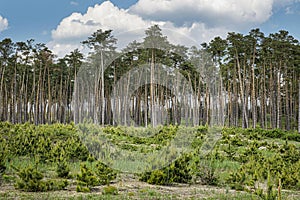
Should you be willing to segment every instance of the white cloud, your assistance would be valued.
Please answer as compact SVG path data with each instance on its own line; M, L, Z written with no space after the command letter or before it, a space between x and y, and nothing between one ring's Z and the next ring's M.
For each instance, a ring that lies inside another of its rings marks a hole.
M108 0L100 5L97 4L93 7L89 7L86 14L74 13L67 17L62 20L55 30L52 30L52 41L47 44L54 52L60 56L62 56L72 50L74 50L70 48L82 48L79 43L84 40L94 32L99 29L106 30L110 29L114 31L114 35L119 35L127 40L136 38L138 35L142 35L140 30L144 30L151 25L151 21L146 21L137 15L129 14L126 11L115 6Z
M7 29L8 27L8 21L5 17L4 19L0 14L0 32L1 32Z
M145 30L154 24L159 24L162 29L164 34L168 36L169 41L173 43L179 43L185 45L191 45L200 44L203 42L208 42L212 39L217 36L225 37L228 32L233 31L243 31L258 26L269 19L275 7L285 7L300 0L209 0L188 0L184 1L180 0L139 0L136 4L125 10L113 5L110 1L106 1L99 5L97 3L94 7L89 7L86 13L73 13L62 20L55 30L52 30L52 41L47 44L57 55L63 56L76 48L83 49L80 42L87 39L92 33L99 29L106 30L110 29L113 30L113 34L118 40L118 47L124 47L130 42L134 40L142 40Z
M209 27L217 27L222 26L230 28L247 27L259 24L268 20L272 13L273 0L218 0L188 0L184 1L180 0L139 0L136 4L129 8L129 12L132 13L137 14L145 18L149 18L155 20L171 21L179 26L193 22L200 22L204 23Z
M97 4L93 7L89 7L86 14L74 13L62 20L55 30L52 30L52 41L48 43L49 48L52 48L53 52L60 56L63 56L76 48L82 49L80 42L84 40L94 32L99 29L106 30L110 29L114 31L113 34L118 40L118 47L125 47L130 42L134 40L140 40L144 37L144 33L146 29L155 24L159 24L165 34L172 43L179 43L185 45L198 45L204 41L208 41L217 35L225 36L228 31L228 29L221 27L210 28L204 23L193 22L188 26L177 27L173 22L163 21L147 20L135 14L129 13L128 10L120 9L112 4L109 0L99 5Z
M88 35L100 28L105 30L110 28L116 32L121 32L130 30L138 28L144 28L148 26L149 22L142 20L142 18L136 15L128 14L126 11L115 6L111 2L107 1L99 5L97 4L93 7L89 7L86 13L82 15L83 14L78 13L74 13L68 17L63 19L56 29L52 31L52 36L54 40L59 40L82 39Z
M62 57L68 54L72 51L76 49L79 49L82 53L84 49L83 49L82 45L78 42L71 42L65 43L54 41L50 41L52 42L47 43L47 45L57 56Z

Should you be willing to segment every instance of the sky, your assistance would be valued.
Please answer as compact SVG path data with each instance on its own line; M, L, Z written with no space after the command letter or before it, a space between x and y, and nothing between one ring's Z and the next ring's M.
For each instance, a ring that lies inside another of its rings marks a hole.
M158 24L170 42L189 46L194 45L198 45L204 42L208 42L215 37L219 36L225 39L228 32L238 32L246 34L252 29L259 28L267 35L282 30L286 30L297 39L300 40L300 0L184 0L112 0L110 1L98 0L5 0L0 0L0 41L6 38L11 38L14 42L33 39L38 43L44 43L57 55L61 57L75 49L84 50L80 42L87 39L92 33L99 29L106 30L110 29L113 30L113 34L118 40L118 45L120 48L124 47L133 40L139 41L144 37L145 30L154 24Z

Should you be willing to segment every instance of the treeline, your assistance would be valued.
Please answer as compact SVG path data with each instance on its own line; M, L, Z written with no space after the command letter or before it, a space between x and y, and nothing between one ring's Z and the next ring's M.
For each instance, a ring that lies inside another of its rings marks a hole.
M99 30L81 43L92 49L87 58L79 51L75 50L59 60L44 44L37 44L32 40L24 42L14 42L8 38L0 41L0 113L1 121L9 121L13 123L20 123L29 122L37 124L58 122L63 123L68 123L72 121L76 123L89 120L99 124L153 126L164 124L204 125L216 120L218 124L230 126L273 128L281 128L289 130L300 130L300 49L299 42L286 31L280 31L266 36L258 29L251 30L248 34L229 33L225 39L217 37L208 43L201 44L201 48L183 46L171 44L158 26L154 25L145 31L145 39L141 42L134 41L121 51L116 51L117 39L112 35L112 31L105 31Z

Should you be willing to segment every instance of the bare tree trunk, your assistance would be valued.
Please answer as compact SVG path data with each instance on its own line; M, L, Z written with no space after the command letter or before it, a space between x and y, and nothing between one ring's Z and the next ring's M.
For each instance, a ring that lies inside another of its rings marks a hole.
M23 121L23 106L22 106L24 103L23 97L24 93L24 87L25 77L25 73L24 71L22 78L21 88L19 93L18 108L18 112L17 110L18 116L18 123L22 123Z
M30 123L30 118L28 118L29 114L28 106L29 102L28 93L28 82L29 78L28 77L28 73L27 71L26 80L24 95L24 122L25 122L29 121ZM31 103L30 101L30 105L31 107Z
M276 128L280 128L280 124L281 110L281 93L280 86L281 88L280 77L281 79L280 75L281 76L280 72L280 68L279 67L277 74L277 107Z
M115 71L116 67L116 64L114 64L114 82L113 86L114 84L113 91L114 97L113 101L112 110L113 116L111 117L113 117L112 121L112 125L115 126L116 109L117 100L116 99L116 69Z
M289 81L287 77L285 80L285 85L284 83L285 87L285 126L286 130L290 130L291 126L290 128L290 118L291 114L290 112L290 108L289 101L290 103L289 96L289 90L288 83ZM289 76L288 75L286 63L284 67L285 71L285 77Z
M101 95L102 103L101 118L101 122L102 126L104 126L105 120L105 102L104 95L105 97L104 92L105 88L104 81L104 63L103 56L103 52L101 49Z
M228 125L230 127L232 126L233 118L233 111L232 107L233 101L231 91L231 84L228 80L228 86L227 90L228 94L227 111L227 115Z
M47 67L47 74L48 78L47 76L48 82L48 120L47 118L48 123L52 123L52 97L51 90L50 75L50 67L49 65L45 66Z
M156 119L154 106L155 104L154 99L155 101L154 94L154 64L155 66L154 59L154 51L152 48L151 55L151 64L150 68L151 66L150 73L150 101L151 117L151 121L152 127L155 127L156 125Z
M210 94L208 86L206 86L205 102L207 103L205 104L206 110L206 115L205 124L210 124Z
M264 63L263 70L263 75L262 86L261 84L262 88L261 91L262 95L261 104L261 127L263 128L267 127L266 122L267 122L266 115L266 103L267 105L266 100L267 100L266 89L266 82L264 77L266 77L265 66L265 65Z
M298 79L298 133L300 133L300 82Z
M39 119L38 115L39 111L39 96L40 84L39 86L40 82L41 70L39 72L39 79L37 83L37 87L36 85L37 90L35 90L35 74L34 77L34 89L33 87L34 99L35 99L34 104L35 108L34 106L34 119L35 125L39 124Z
M3 67L3 68L1 72L1 77L0 90L0 94L2 97L0 100L0 114L1 120L4 120L5 118L4 116L5 110L4 102L5 100L4 96L5 98L4 92L5 94L3 87L4 89L4 78L5 70L6 68L4 64Z
M14 75L14 81L13 79L11 89L12 89L11 96L12 94L11 99L11 121L12 123L16 123L17 121L16 111L17 103L17 62L15 59Z
M236 59L238 70L238 77L239 81L241 98L242 106L242 126L243 128L247 128L248 126L248 120L246 108L245 97L243 81L241 75L240 63L239 62L238 55L236 52Z
M251 95L252 99L251 97L252 105L252 122L253 124L252 123L253 128L256 128L257 117L256 114L256 102L255 87L255 79L254 66L254 62L252 65L252 90ZM253 63L255 59L256 58L253 58Z
M270 73L270 84L269 95L270 103L269 108L270 116L270 120L271 128L275 128L276 126L276 99L275 92L276 88L274 82L274 74L272 65L270 62L270 68L271 66Z
M130 126L130 119L129 119L126 117L131 115L127 113L130 112L129 106L130 108L130 102L129 98L130 98L129 94L130 80L131 79L130 70L126 76L127 76L127 84L124 84L124 90L123 88L124 94L125 95L122 95L124 99L123 100L124 117L124 125L126 126Z
M145 89L144 104L144 120L145 122L144 123L146 128L148 125L148 89L147 91L148 87L149 86L145 85ZM147 79L147 75L146 78ZM147 82L147 80L145 81Z

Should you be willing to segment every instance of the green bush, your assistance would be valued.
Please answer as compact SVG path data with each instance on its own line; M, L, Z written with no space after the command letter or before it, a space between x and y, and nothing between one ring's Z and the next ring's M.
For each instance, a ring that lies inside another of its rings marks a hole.
M104 185L105 185L109 184L112 180L116 179L117 173L116 171L110 168L104 164L100 162L99 161L96 165L96 176L97 174L99 184Z
M201 184L208 185L217 185L218 181L218 178L216 174L216 167L214 166L215 162L214 160L206 160L202 159L197 165L195 175L196 181L200 181Z
M61 160L57 162L57 166L56 170L58 177L63 178L67 178L69 177L70 169L68 164L65 160Z
M56 190L61 190L68 186L68 181L66 180L54 180L50 179L48 180L44 180L44 176L38 169L37 165L33 166L29 165L29 166L22 169L20 169L14 168L17 170L17 174L19 178L15 184L15 188L23 191L30 192L42 192Z
M79 192L89 192L91 188L92 187L98 185L98 181L97 177L93 171L89 168L88 168L86 164L81 164L80 167L80 172L77 176L76 181L77 179L77 186L76 191Z
M118 193L118 189L116 187L112 186L105 186L103 189L102 194L105 195L117 195Z
M286 134L283 138L283 139L287 139L288 140L300 142L300 134L298 133L290 133Z
M6 160L8 155L7 148L6 140L0 136L0 186L2 182L2 176L4 173L6 169Z
M193 177L192 176L193 172L191 159L193 158L192 154L184 154L172 163L166 167L141 174L140 175L140 180L146 182L150 184L161 185L169 185L173 183L189 183L191 182Z
M172 177L168 176L169 174L165 172L167 171L161 170L155 170L149 173L145 173L142 177L141 180L146 182L150 184L161 185L168 185L172 183L173 182Z
M17 124L13 125L9 123L5 122L0 122L0 132L2 137L5 138L7 146L7 151L10 152L10 157L20 156L39 157L39 162L55 162L60 155L63 150L66 158L72 160L77 160L84 161L88 158L89 154L88 150L83 144L80 140L77 130L73 124L65 125L61 124L41 125L36 126L32 124L27 123L23 124Z

